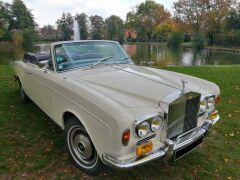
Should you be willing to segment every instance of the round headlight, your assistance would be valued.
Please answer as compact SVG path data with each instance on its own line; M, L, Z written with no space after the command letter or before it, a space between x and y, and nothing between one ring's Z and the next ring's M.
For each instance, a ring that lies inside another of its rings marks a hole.
M137 128L137 134L139 137L143 137L147 135L150 131L150 124L146 121L142 122Z
M206 111L207 107L207 100L205 98L204 100L200 102L200 110L202 111Z
M159 116L155 116L152 121L151 124L151 129L154 133L155 132L160 129L162 121L162 118Z
M207 100L207 105L210 110L214 110L215 106L215 98L213 97L209 97Z

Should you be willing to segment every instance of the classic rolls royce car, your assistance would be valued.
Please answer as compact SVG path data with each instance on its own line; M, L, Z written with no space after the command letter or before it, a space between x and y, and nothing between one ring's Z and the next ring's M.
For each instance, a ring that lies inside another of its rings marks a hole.
M156 159L169 158L175 161L182 157L197 147L203 140L210 127L220 119L216 106L219 101L220 89L215 83L187 75L154 68L135 65L119 43L111 41L78 41L58 42L51 44L51 54L25 54L23 61L15 61L15 79L19 82L21 99L25 102L31 100L35 103L64 130L65 143L70 156L78 168L91 175L97 175L101 173L105 165L122 169L132 168Z

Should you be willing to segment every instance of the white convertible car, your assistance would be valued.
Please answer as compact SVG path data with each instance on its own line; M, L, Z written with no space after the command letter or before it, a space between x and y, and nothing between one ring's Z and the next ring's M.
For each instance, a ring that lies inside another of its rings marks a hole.
M159 69L135 65L119 43L111 41L86 41L77 41L59 42L51 44L51 55L26 53L23 61L15 61L15 79L19 82L21 99L25 102L31 100L35 103L64 130L66 147L75 164L82 170L91 175L99 175L105 165L122 169L131 168L159 158L171 157L174 161L182 157L198 146L202 141L209 128L217 122L220 118L216 109L216 104L219 100L220 90L216 84L191 76Z

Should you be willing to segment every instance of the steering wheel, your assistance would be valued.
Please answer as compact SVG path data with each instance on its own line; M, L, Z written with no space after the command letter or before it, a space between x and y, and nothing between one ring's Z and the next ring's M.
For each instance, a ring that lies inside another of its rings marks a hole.
M56 59L57 64L61 64L67 62L68 62L68 58L64 55L58 55L57 54Z

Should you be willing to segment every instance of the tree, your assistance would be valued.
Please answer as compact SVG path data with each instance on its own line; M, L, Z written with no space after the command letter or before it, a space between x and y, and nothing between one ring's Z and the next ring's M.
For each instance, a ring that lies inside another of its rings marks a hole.
M113 15L109 17L105 20L106 32L106 38L112 40L119 41L121 43L123 42L124 36L123 32L124 30L123 20L120 17Z
M183 41L183 35L181 33L177 32L172 32L170 35L168 42L168 46L175 47L179 47Z
M88 37L88 16L84 13L80 13L82 14L77 14L76 17L77 21L78 21L80 33L80 39L82 40L86 40Z
M2 2L1 0L0 3L0 28L2 28L8 26L10 24L11 16L10 4Z
M91 26L92 39L102 39L103 37L103 32L105 23L104 22L103 18L100 16L96 15L94 16L90 16Z
M70 13L63 13L61 18L57 20L56 25L57 23L57 29L59 30L61 39L65 41L70 40L73 34L73 19Z
M57 30L53 27L55 26L49 25L44 25L43 28L38 29L40 30L41 39L42 38L44 40L56 40L57 38Z
M240 30L240 4L239 2L239 6L235 7L237 8L232 8L230 11L228 17L227 15L226 24L226 30Z
M137 30L138 34L138 36L142 36L143 39L146 34L149 42L151 40L155 26L166 20L170 18L170 14L169 12L165 10L163 5L159 4L152 0L147 0L134 8L136 9L132 11L127 14L127 19L126 24L129 26L134 26L133 29Z
M221 32L222 29L224 29L225 21L229 13L229 9L231 8L231 0L209 0L208 3L208 7L205 16L205 21L204 30L206 34L208 37L208 44L213 46L215 37L216 34Z
M175 11L174 13L177 18L181 19L188 24L189 24L194 28L192 29L196 30L200 29L203 25L204 19L204 15L206 11L208 4L208 0L179 0L175 2L174 3L173 7Z
M16 30L23 29L34 29L38 26L37 25L34 20L34 17L31 12L25 5L22 0L13 0L13 2L11 6L11 13L12 17L11 18L10 29L18 29Z
M216 34L221 32L222 29L224 29L224 22L226 18L229 13L229 10L231 6L231 0L178 0L178 1L174 3L175 14L176 18L182 19L183 21L191 26L193 30L194 37L199 37L196 39L200 40L198 39L203 36L202 35L196 33L204 32L206 35L208 40L208 44L211 45L214 43L214 38Z
M172 20L168 20L166 21L165 21L161 23L154 28L154 34L162 41L167 41L169 36L172 32L176 32L177 28L176 30L176 25L174 21Z

